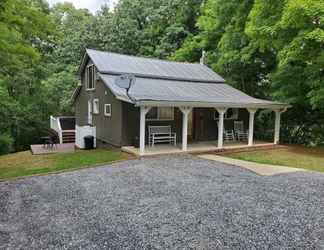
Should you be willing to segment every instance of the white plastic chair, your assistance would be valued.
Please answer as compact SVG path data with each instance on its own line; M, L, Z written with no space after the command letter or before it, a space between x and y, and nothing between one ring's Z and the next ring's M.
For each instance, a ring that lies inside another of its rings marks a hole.
M237 138L237 140L241 141L246 140L247 140L248 136L248 134L247 130L244 130L244 125L243 121L234 121L234 131Z
M235 137L234 132L233 130L224 130L224 141L235 141Z

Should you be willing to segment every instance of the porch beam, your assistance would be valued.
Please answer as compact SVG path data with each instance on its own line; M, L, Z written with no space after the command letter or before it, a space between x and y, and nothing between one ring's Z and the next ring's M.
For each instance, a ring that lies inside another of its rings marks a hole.
M144 155L145 151L145 129L146 115L149 111L151 108L152 107L145 106L141 106L140 109L140 154L141 156Z
M190 111L191 113L192 108L190 107L179 107L180 111L181 109L183 119L182 120L182 151L187 151L187 146L188 128L188 118Z
M253 146L253 142L254 128L254 120L255 114L257 110L256 108L249 108L247 109L249 113L249 125L248 142L248 146Z
M228 108L214 108L218 111L219 115L218 130L218 148L223 148L223 139L224 123L224 114L226 113L227 109Z

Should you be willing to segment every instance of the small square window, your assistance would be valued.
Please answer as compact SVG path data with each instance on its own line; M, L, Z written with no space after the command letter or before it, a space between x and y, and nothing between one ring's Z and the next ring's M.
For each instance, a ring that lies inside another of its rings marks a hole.
M104 115L107 116L111 116L111 104L105 104L104 107Z
M146 120L166 120L164 121L170 120L174 120L174 108L172 107L152 107L149 112L148 112L146 116Z
M93 102L93 113L95 114L99 114L99 99L94 99Z

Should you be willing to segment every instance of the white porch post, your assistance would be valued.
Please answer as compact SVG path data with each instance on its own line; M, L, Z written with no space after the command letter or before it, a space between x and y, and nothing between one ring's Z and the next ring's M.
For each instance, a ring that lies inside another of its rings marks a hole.
M219 114L218 131L218 148L222 148L223 146L223 138L224 122L224 114L226 113L227 109L228 108L216 108L216 110L217 110Z
M145 151L145 121L146 115L150 109L150 107L142 106L140 108L140 155L144 155Z
M181 111L183 116L182 123L182 151L187 151L187 146L188 128L188 116L191 110L191 108L189 107L179 107L179 108Z
M249 113L249 127L248 142L248 146L253 146L253 142L254 128L254 121L255 111L256 113L257 109L250 109L252 108L248 109Z
M281 113L285 112L286 111L288 107L286 107L282 109L276 109L274 110L275 114L275 123L274 140L274 144L279 144L280 138L280 127L281 117Z
M279 144L280 136L280 127L281 115L282 111L278 110L274 110L275 112L275 123L274 140L274 144Z

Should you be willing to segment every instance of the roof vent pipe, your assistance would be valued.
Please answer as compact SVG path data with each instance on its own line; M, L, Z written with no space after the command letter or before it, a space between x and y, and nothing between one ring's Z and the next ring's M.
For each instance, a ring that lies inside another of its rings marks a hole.
M202 50L202 54L200 59L200 63L201 65L205 65L205 60L206 54L205 50Z

